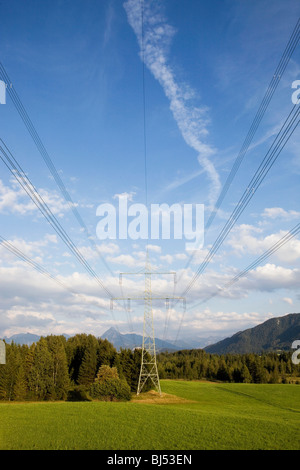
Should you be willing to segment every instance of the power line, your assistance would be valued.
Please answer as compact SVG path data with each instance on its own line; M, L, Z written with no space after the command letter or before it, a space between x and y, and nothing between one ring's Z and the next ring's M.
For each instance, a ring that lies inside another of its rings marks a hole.
M66 232L34 186L3 141L1 138L0 141L5 148L5 150L0 144L0 158L6 166L40 211L49 223L51 224L55 231L88 272L96 281L110 298L112 295L108 289L104 285L98 276L89 264Z
M0 235L0 242L3 247L29 266L41 274L45 277L53 281L63 289L78 298L82 297L83 302L86 302L84 295L77 292L58 278L53 275L48 271L40 264L35 261L29 257L14 245L3 237Z
M202 262L192 280L184 291L184 296L188 293L195 281L204 270L221 245L233 226L244 210L265 178L288 141L299 123L298 117L300 112L299 106L294 105L268 151L236 206L213 245L203 262Z
M240 272L222 287L218 288L218 291L217 291L204 299L202 301L195 304L188 309L189 310L193 309L198 306L206 302L219 294L219 292L229 288L235 283L239 281L241 277L247 276L248 272L253 269L259 265L277 251L283 246L287 243L299 233L300 233L300 223L299 223L288 232L279 240L275 243L267 250L260 256L249 265L242 271Z
M92 247L93 247L105 266L112 276L115 277L114 273L110 268L105 259L102 255L99 249L77 209L59 174L44 145L26 110L13 86L8 86L8 92L14 105L33 140L39 152L51 173L62 194L72 211L77 221L85 233ZM0 61L0 73L7 84L11 84L11 81L2 63Z
M43 266L32 259L25 254L10 242L4 238L5 237L0 236L1 245L21 260L40 273L46 277L57 283L59 286L66 290L75 295L80 295L72 290L66 284L46 270Z
M50 224L61 239L75 256L88 273L98 284L110 298L114 296L105 286L99 277L89 264L66 232L34 186L1 138L0 141L6 150L0 145L0 158L24 190L34 203L45 218ZM111 312L115 326L120 334L116 321L116 320Z
M208 230L212 223L231 185L236 174L239 169L262 119L276 90L281 78L294 51L298 44L300 36L300 17L297 22L289 40L283 53L280 61L274 73L261 103L259 107L248 132L245 138L241 148L236 158L232 168L227 178L215 205L205 225L205 230ZM194 251L186 264L185 269L189 266L196 253Z
M299 106L294 105L272 144L254 175L236 206L210 250L203 261L200 265L192 279L181 295L185 297L198 278L203 272L221 245L236 222L249 203L257 190L265 178L283 149L295 130L299 123L299 118L300 110ZM183 314L177 335L177 339L183 319Z
M140 0L141 8L141 44L142 66L142 84L143 106L143 127L144 149L144 167L145 189L145 193L146 207L148 207L148 187L147 164L147 149L146 126L146 99L145 94L146 96L145 85L145 60L144 37L144 0Z
M154 300L166 300L167 304L171 300L175 300L175 297L153 295L151 280L152 276L157 274L164 275L175 275L175 272L161 272L153 271L150 264L147 249L147 255L145 269L143 272L120 273L120 284L124 275L144 275L145 281L144 294L137 296L130 296L124 299L129 301L134 300L143 300L144 302L143 342L142 345L142 358L139 378L137 394L141 392L148 379L150 379L154 385L157 391L161 394L160 384L157 366L156 355L157 348L155 342L152 304ZM185 307L185 299L177 297L177 301L182 300ZM113 308L113 301L118 299L111 299L111 308Z
M245 139L229 175L223 187L220 195L216 204L216 209L212 211L205 228L209 228L233 180L250 145L258 127L262 119L274 93L277 87L289 61L299 41L300 35L300 20L299 18L295 27L279 63L276 69L266 92Z
M16 108L21 118L33 140L39 152L51 173L61 192L64 198L70 207L77 221L85 233L90 243L95 250L110 273L114 276L113 272L108 265L105 259L102 255L99 249L77 209L58 172L45 147L25 108L13 86L8 86L7 89L12 101ZM12 83L2 63L0 61L0 74L5 82L5 83L10 84Z

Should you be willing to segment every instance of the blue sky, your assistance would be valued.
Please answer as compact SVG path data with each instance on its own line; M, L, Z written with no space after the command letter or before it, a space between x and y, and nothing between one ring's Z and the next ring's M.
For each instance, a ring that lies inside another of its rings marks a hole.
M1 61L71 197L106 261L109 271L84 234L44 162L8 94L6 104L0 106L1 137L102 281L115 296L121 295L118 280L119 272L141 270L145 262L145 247L148 242L151 264L161 271L177 271L176 296L182 294L228 219L291 109L292 82L300 79L300 45L295 49L239 170L209 230L204 232L204 246L190 260L191 252L185 250L185 240L97 240L97 206L106 202L117 206L119 194L128 194L130 204L145 204L145 157L147 165L147 199L149 204L203 204L207 220L237 156L298 19L300 7L296 0L256 1L144 0L143 38L141 42L141 1L21 1L1 2ZM246 267L299 222L299 132L297 128L264 181L203 274L193 285L187 297L187 310L181 322L182 311L179 305L171 311L167 331L165 307L158 303L153 306L157 335L175 339L180 324L179 336L185 339L227 335L255 325L271 317L299 311L300 241L296 238L232 287L200 305L196 305ZM73 295L30 268L1 246L1 304L0 337L26 331L38 334L87 332L100 335L113 324L122 332L142 333L143 307L138 303L133 304L130 314L117 305L113 315L109 308L109 299L78 262L21 190L14 178L0 161L0 234L79 294ZM153 278L153 291L161 296L173 294L172 277ZM123 295L142 293L143 277L124 279Z

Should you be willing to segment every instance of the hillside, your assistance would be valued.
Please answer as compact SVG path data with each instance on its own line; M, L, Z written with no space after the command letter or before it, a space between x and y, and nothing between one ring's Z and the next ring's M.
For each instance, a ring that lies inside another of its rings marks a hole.
M206 352L221 354L234 353L238 354L251 353L255 353L259 354L263 351L291 350L291 345L293 341L300 338L300 313L293 313L280 317L272 318L257 326L237 333L230 337L204 348Z

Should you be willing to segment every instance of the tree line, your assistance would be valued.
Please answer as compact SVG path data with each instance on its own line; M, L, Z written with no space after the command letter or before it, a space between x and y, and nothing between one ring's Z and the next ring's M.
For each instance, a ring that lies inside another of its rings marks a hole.
M129 400L132 393L137 390L141 359L141 350L122 349L118 351L106 340L85 334L78 334L68 339L63 336L52 336L41 337L39 341L30 345L6 344L6 365L0 365L0 399L9 401L26 400L68 400L91 399L110 399ZM176 352L160 352L157 358L160 379L213 380L231 382L266 383L287 383L300 381L299 366L293 365L289 352L275 353L235 355L231 354L221 355L209 354L202 350L187 350ZM148 382L143 391L149 390L152 384Z
M204 350L198 349L192 350L185 350L172 353L160 353L158 356L159 369L160 377L168 379L205 380L213 380L225 382L248 383L300 383L300 368L291 361L292 353L286 351L257 354L228 354L222 355L206 353Z
M0 365L0 400L69 400L86 399L90 396L97 398L96 394L102 390L102 397L105 389L108 394L103 396L112 398L129 399L132 391L137 389L141 356L141 350L123 350L119 352L106 340L85 334L78 334L68 339L63 336L52 336L41 337L38 342L34 343L30 346L12 343L6 345L6 365ZM99 373L104 365L111 373L103 377ZM100 388L94 385L102 383ZM109 383L111 390L107 389Z

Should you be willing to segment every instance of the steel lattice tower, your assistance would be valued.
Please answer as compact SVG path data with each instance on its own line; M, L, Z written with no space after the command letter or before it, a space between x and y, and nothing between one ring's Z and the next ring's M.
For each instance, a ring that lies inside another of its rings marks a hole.
M144 312L143 333L142 354L141 365L138 384L137 395L141 392L147 380L151 380L157 392L161 395L161 390L156 357L155 337L154 333L152 300L166 300L169 309L170 300L183 300L185 306L185 299L182 297L177 297L173 296L167 297L153 296L151 284L151 279L152 275L163 275L170 274L174 275L174 284L176 281L176 272L161 272L153 271L150 264L148 252L147 250L145 270L144 272L129 273L120 273L120 285L122 282L122 275L145 275L144 297L116 297L111 299L111 308L113 305L113 300L144 300Z
M158 372L156 357L155 339L154 332L153 320L152 299L151 278L152 273L148 255L147 253L146 267L144 275L145 275L145 289L144 293L145 297L143 334L142 359L140 372L137 393L139 394L149 377L154 385L156 390L161 394L161 390Z

